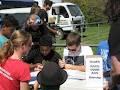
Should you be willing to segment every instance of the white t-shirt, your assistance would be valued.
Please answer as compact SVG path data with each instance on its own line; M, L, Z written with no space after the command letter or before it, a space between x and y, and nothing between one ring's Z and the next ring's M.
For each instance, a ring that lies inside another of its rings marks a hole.
M77 65L84 65L84 61L86 56L89 55L93 55L93 52L90 46L81 46L81 49L79 51L75 52L71 52L66 48L64 48L63 57L64 58L66 63L68 64Z

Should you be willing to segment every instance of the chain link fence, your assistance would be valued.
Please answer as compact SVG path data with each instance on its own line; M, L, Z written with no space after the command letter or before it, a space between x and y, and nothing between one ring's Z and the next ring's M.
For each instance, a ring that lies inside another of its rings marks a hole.
M81 31L80 36L81 34L81 44L83 45L87 45L92 47L94 54L96 54L97 47L100 41L107 40L108 39L109 31L110 26L109 25L107 22L95 22L91 23L87 23L86 26L86 31L84 32ZM62 55L63 51L63 48L66 46L65 41L66 40L56 40L57 42L53 45L56 47L56 51Z
M82 44L86 44L90 46L92 46L97 45L100 41L105 40L109 39L108 38L109 30L109 24L105 22L95 22L93 23L87 23L86 31L81 33L81 38Z

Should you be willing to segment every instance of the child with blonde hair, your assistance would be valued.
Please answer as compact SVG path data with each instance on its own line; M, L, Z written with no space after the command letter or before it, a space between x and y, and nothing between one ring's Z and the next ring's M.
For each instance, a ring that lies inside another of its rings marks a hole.
M31 77L30 76L30 68L28 64L27 64L23 61L22 60L22 56L28 53L31 47L32 43L32 39L31 35L27 32L20 30L18 30L14 32L13 33L10 39L4 44L3 48L0 48L0 90L29 90L29 88L28 81L29 81Z

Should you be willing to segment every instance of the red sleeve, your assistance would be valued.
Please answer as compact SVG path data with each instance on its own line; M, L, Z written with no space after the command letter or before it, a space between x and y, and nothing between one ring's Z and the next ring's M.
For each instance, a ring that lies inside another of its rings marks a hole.
M30 68L28 64L24 63L21 65L21 66L19 74L19 80L22 81L29 81L31 79L30 72Z

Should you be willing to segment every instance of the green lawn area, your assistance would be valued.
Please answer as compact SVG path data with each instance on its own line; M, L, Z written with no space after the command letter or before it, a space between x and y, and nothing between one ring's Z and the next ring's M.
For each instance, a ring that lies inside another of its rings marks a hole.
M109 25L100 25L99 27L95 26L97 27L93 26L89 27L91 26L87 27L87 28L86 32L82 35L86 36L82 38L82 43L84 44L88 44L92 45L97 44L102 40L107 40L108 39L109 29Z
M109 39L108 38L109 30L109 25L105 24L106 25L99 25L99 27L97 26L88 26L85 32L81 34L81 43L84 45L88 45L92 46L92 48L95 55L96 53L96 47L100 41L105 40ZM56 51L61 55L63 55L63 47L56 47ZM65 40L58 40L57 38L56 43L57 44L65 44Z

